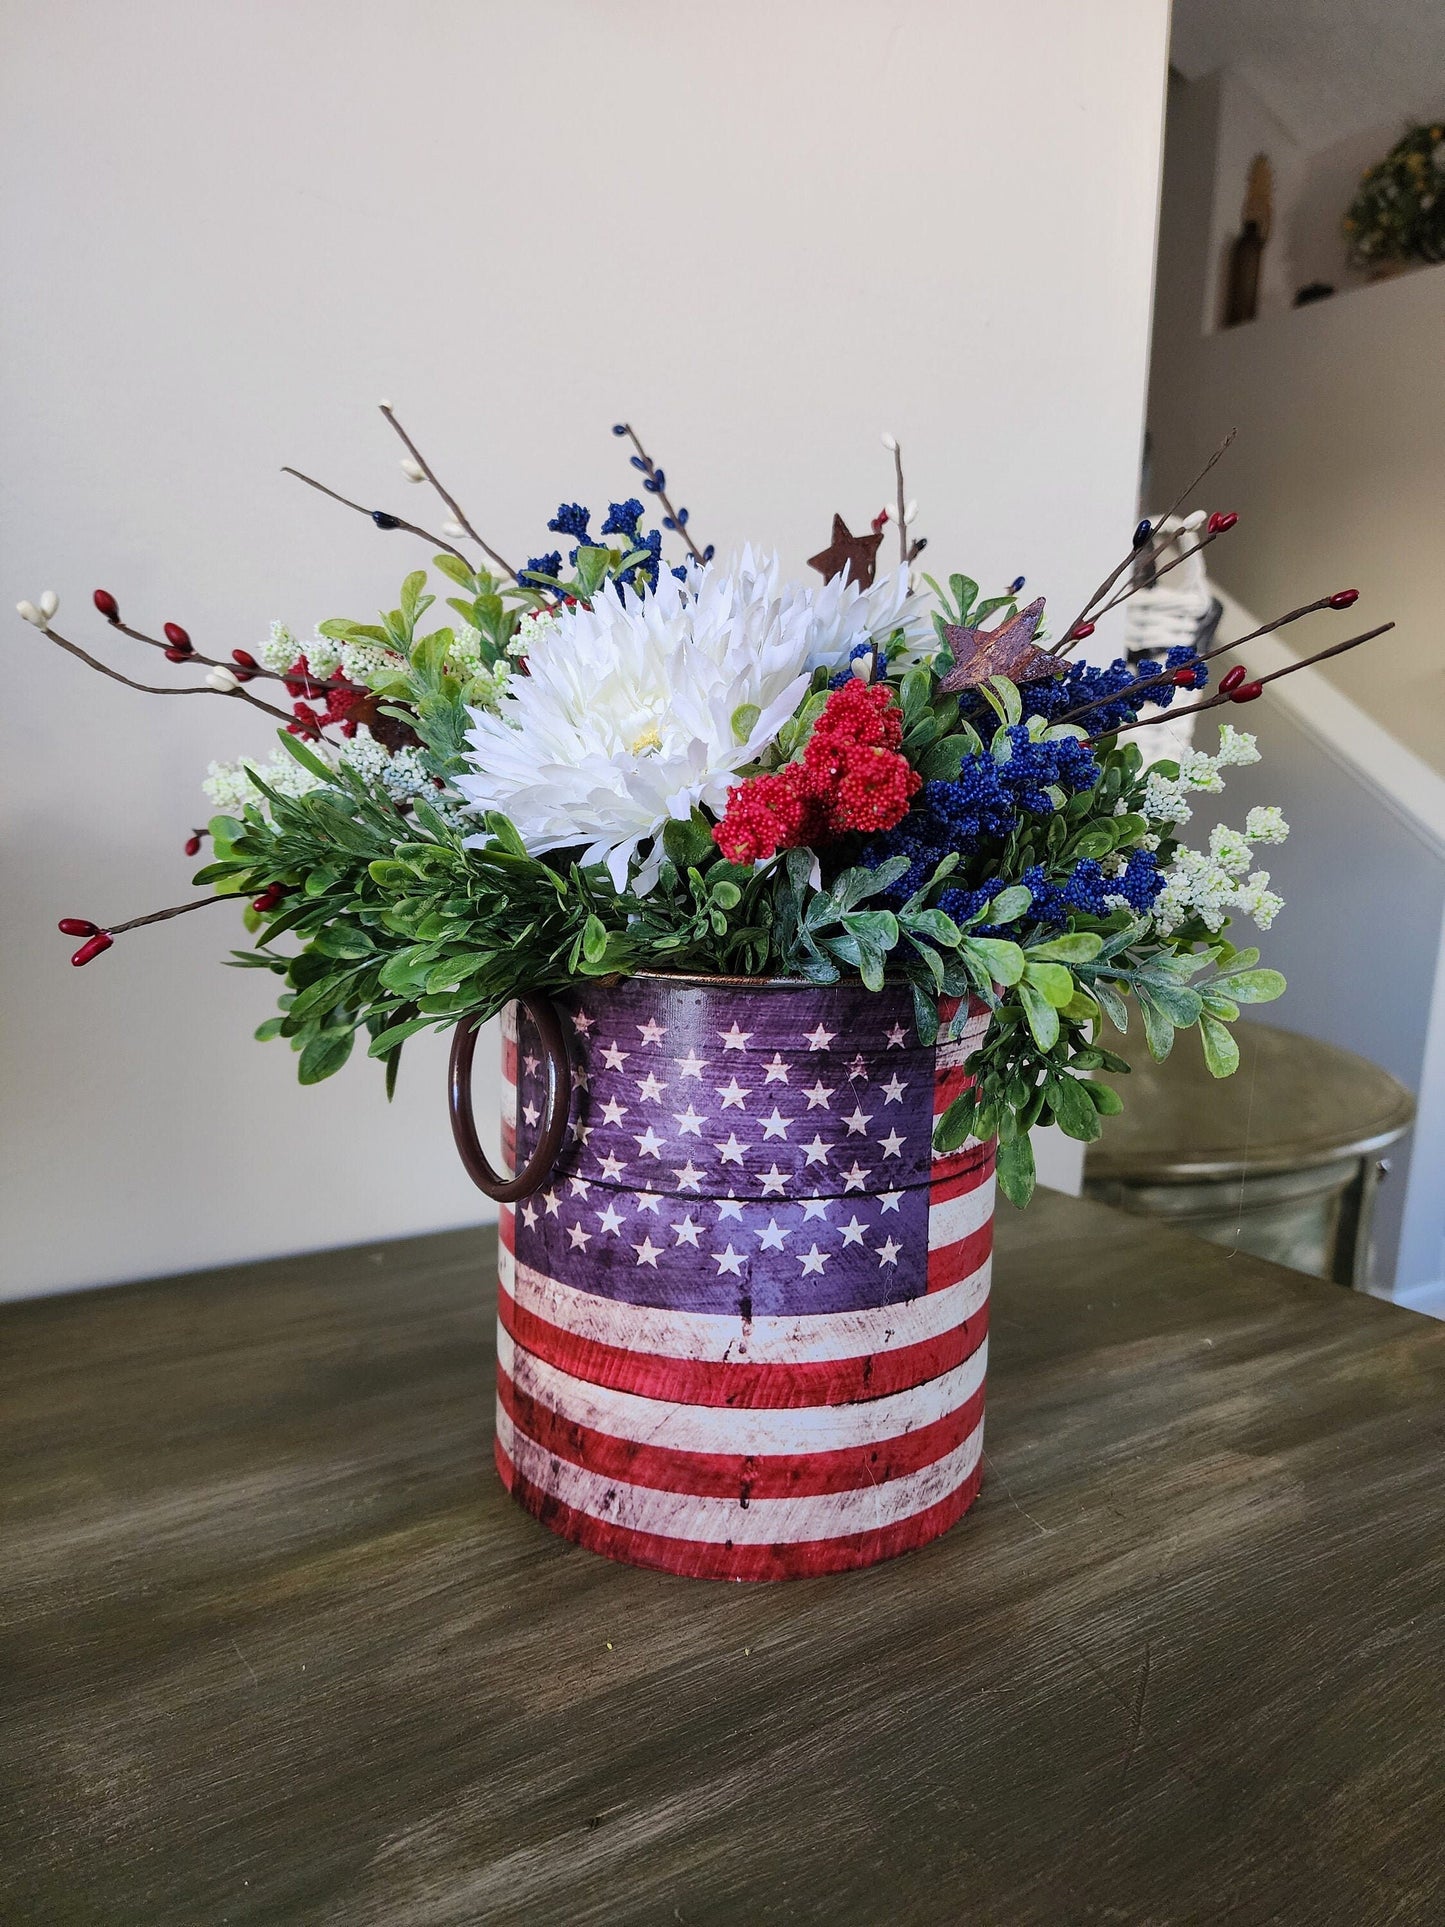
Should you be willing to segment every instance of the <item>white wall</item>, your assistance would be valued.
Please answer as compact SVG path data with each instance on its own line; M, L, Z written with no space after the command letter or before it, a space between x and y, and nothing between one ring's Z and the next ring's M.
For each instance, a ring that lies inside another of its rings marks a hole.
M109 632L83 612L93 586L111 587L135 618L181 620L207 644L250 644L275 614L298 626L379 606L417 554L277 474L289 460L360 496L418 512L373 401L387 394L503 552L532 552L559 497L603 503L631 482L607 424L625 412L641 425L708 540L771 539L800 567L840 508L858 526L889 494L878 429L902 437L934 559L1000 583L1018 572L1071 608L1097 579L1132 521L1146 360L1167 13L1162 1L980 0L734 0L729 6L413 0L409 3L11 0L0 116L8 293L3 583L7 602L55 586L69 628L108 650ZM113 919L187 895L183 833L206 814L196 784L208 759L266 745L264 723L219 702L146 700L90 677L16 623L6 653L3 1158L6 1289L34 1291L465 1222L485 1215L449 1147L438 1043L410 1045L390 1114L374 1067L357 1060L332 1085L300 1092L285 1047L248 1040L270 1005L261 978L215 967L232 936L223 910L129 938L82 973L69 970L58 915Z

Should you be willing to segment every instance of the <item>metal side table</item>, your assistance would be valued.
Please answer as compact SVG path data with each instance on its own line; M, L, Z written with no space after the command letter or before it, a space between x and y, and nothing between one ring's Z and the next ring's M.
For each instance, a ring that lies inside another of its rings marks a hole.
M1413 1097L1397 1080L1367 1060L1328 1043L1251 1020L1236 1027L1242 1060L1235 1076L1215 1081L1204 1066L1197 1039L1185 1032L1164 1064L1153 1062L1138 1031L1107 1042L1132 1065L1131 1075L1116 1080L1126 1107L1086 1154L1084 1195L1138 1215L1163 1219L1210 1240L1360 1289L1368 1282L1371 1219L1376 1185L1389 1167L1385 1153L1409 1128L1416 1112Z

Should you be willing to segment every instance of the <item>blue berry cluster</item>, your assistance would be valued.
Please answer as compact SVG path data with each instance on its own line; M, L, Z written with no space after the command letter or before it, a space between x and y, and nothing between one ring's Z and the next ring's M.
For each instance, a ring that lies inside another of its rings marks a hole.
M665 487L665 472L654 464L651 458L640 452L629 457L632 466L644 476L643 487L646 492L660 495ZM688 508L679 506L674 513L669 512L662 515L662 529L683 533L689 520ZM671 574L680 580L686 580L689 573L689 565L685 563L671 568ZM616 437L625 437L631 432L627 423L615 423L612 431ZM715 554L715 546L709 543L702 552L702 562L710 562ZM655 560L650 579L654 587L657 579ZM648 547L653 548L652 538L648 538ZM639 447L634 438L634 446Z
M887 894L900 902L922 886L938 863L949 853L971 854L982 843L1002 843L1026 816L1048 816L1057 806L1051 788L1071 794L1093 788L1100 776L1097 762L1087 745L1070 736L1047 742L1031 741L1027 728L1020 724L1007 730L1011 755L1001 763L988 750L966 758L955 781L926 782L904 819L895 828L869 837L860 858L870 868L899 853L910 857L910 868Z
M641 502L631 497L623 503L611 502L599 536L620 535L629 550L645 550L645 559L638 561L617 579L638 589L656 587L660 563L661 533L656 530L644 533L639 526L644 510ZM590 533L590 510L577 503L562 503L548 523L548 530L574 541L567 560L575 568L580 546L606 546ZM562 556L559 549L529 559L520 574L524 582L536 576L558 579L562 569Z
M639 526L644 512L643 504L634 497L621 503L611 503L600 533L620 536L630 550L644 550L648 559L636 564L620 578L640 590L643 585L655 588L659 572L662 538L659 529L644 533Z
M1106 735L1132 721L1146 702L1168 709L1179 690L1170 681L1131 697L1136 684L1165 671L1192 670L1196 689L1208 683L1208 671L1192 645L1181 645L1169 650L1163 664L1149 658L1132 665L1120 657L1105 668L1076 659L1060 677L1028 683L1025 700L1028 709L1052 722L1087 704L1098 704L1076 720L1094 736ZM991 713L978 700L968 705L968 719L983 725Z
M1066 927L1072 913L1081 912L1103 919L1114 907L1108 899L1121 899L1138 914L1146 914L1164 885L1155 853L1138 848L1129 854L1124 871L1108 878L1096 859L1081 859L1062 882L1050 882L1042 865L1030 866L1018 880L1031 891L1032 902L1024 920L1048 928ZM1007 879L998 876L972 889L952 888L941 892L937 907L962 925L984 908L1006 887ZM971 934L986 937L1010 935L1010 927L985 922L974 927Z
M560 551L554 550L547 553L529 558L520 572L520 579L524 586L539 588L548 587L549 583L560 577L562 566L562 557ZM533 577L548 578L547 582L534 582Z
M1032 892L1033 901L1028 913L1029 919L1050 927L1064 927L1073 911L1104 919L1111 913L1110 898L1122 898L1128 907L1141 914L1149 911L1164 884L1154 852L1138 848L1129 854L1124 871L1114 876L1105 876L1097 859L1082 858L1062 883L1050 882L1041 864L1032 866L1018 879ZM947 909L946 892L940 903Z

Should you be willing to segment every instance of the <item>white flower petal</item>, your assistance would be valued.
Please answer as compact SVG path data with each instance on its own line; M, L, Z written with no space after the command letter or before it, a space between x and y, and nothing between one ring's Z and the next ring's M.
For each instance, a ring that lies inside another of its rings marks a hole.
M534 853L582 845L588 861L605 861L620 887L639 845L698 804L719 812L741 769L760 758L802 701L814 668L839 669L859 642L883 644L898 631L913 648L932 634L926 611L901 567L862 592L852 582L782 583L776 558L746 549L726 561L689 569L685 582L665 575L653 593L601 591L592 607L567 607L527 626L527 675L511 677L492 711L472 710L471 767L456 783L474 809L503 811ZM741 742L733 718L749 708L758 712ZM658 867L649 859L637 885L649 888Z

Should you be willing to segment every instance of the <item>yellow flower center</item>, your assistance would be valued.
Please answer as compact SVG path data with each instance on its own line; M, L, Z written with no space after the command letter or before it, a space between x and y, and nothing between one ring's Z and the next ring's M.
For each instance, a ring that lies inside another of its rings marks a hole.
M647 749L661 749L662 741L658 725L654 722L634 739L630 746L631 753L637 754Z

